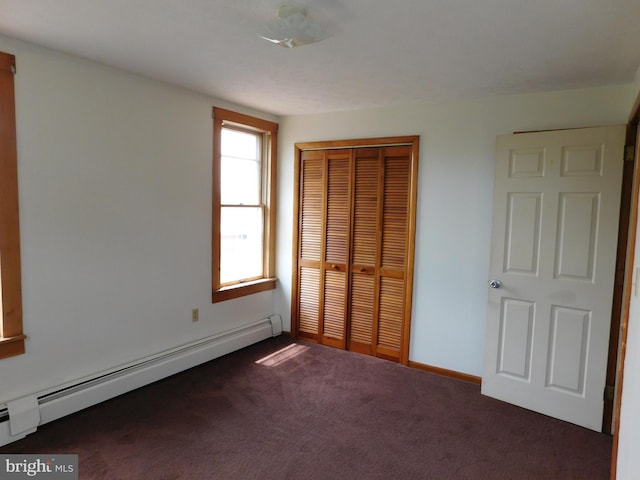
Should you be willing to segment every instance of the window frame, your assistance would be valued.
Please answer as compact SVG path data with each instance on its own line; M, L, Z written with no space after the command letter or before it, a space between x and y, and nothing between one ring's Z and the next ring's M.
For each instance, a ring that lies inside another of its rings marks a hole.
M22 316L21 272L20 253L20 240L18 196L17 155L15 102L14 76L15 72L15 56L0 51L0 250L0 359L25 354L25 337L23 333Z
M275 267L276 200L277 144L278 124L266 120L213 106L213 153L212 238L212 303L244 296L276 288ZM222 285L220 281L220 246L221 188L220 182L221 164L221 132L223 127L262 134L261 191L263 210L263 273L260 278L242 282Z
M265 162L264 164L265 152L265 144L264 133L250 129L248 129L244 126L239 126L227 123L222 125L221 130L232 131L254 136L257 141L257 150L259 154L260 173L258 183L257 202L249 203L223 203L222 198L220 203L221 215L225 208L240 208L259 209L262 220L262 227L264 227L265 221L266 205L264 199L265 186L264 178ZM263 230L262 239L263 249L262 253L263 263L260 274L242 279L242 281L236 280L225 282L221 279L219 284L220 288L228 287L241 283L246 283L262 279L265 271L264 264L264 232ZM221 160L225 157L221 152ZM220 178L223 178L221 173Z

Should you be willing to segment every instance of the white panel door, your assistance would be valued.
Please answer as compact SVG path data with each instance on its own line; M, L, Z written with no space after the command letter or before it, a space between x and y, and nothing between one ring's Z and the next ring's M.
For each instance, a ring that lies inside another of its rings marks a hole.
M595 430L601 430L616 252L625 126L606 127L506 135L498 137L496 154L492 243L488 308L482 393L532 410Z

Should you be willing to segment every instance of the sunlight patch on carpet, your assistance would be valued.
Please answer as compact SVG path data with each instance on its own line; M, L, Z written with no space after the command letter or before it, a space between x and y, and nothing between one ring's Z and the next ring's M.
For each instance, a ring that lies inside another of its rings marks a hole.
M275 367L295 357L310 348L306 346L300 345L294 343L286 347L260 359L254 363L270 367Z

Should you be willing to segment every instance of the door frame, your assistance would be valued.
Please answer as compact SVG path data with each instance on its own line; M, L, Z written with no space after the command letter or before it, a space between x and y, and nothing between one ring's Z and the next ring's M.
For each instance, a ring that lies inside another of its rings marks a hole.
M630 114L627 127L627 142L635 146L633 183L629 216L629 224L628 247L626 251L626 266L624 280L623 297L622 301L623 311L621 318L619 345L616 373L617 379L615 390L615 403L613 411L615 425L614 428L611 465L611 480L615 480L617 472L617 462L619 439L619 427L624 376L624 366L626 351L629 317L629 311L632 289L632 279L636 252L635 247L638 225L638 207L640 184L640 169L637 164L639 157L638 146L640 142L639 136L640 112L640 94L639 92Z
M301 159L303 151L391 146L408 145L412 147L412 156L410 167L410 174L408 223L407 258L405 273L405 293L404 316L406 320L403 324L400 353L400 364L409 365L410 330L411 332L414 266L417 207L419 140L419 135L404 136L305 142L295 143L294 164L294 186L293 190L294 200L293 216L294 220L292 246L291 323L291 337L298 338L298 306L296 301L299 292L298 277L299 266L298 261L301 229L300 220L300 194L301 190L300 177Z
M622 183L618 235L618 239L611 320L605 387L603 420L602 425L602 433L612 434L614 430L613 425L615 397L615 387L617 383L617 361L620 348L620 331L624 309L624 294L625 280L631 222L630 216L634 178L634 168L635 162L627 160L625 151ZM626 133L625 146L634 145L635 141L635 133L630 137L630 124L628 124Z

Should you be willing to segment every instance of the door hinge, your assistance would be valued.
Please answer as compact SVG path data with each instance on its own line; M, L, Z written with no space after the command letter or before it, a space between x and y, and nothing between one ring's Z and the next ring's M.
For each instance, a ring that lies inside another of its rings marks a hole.
M613 401L615 396L615 386L611 385L606 385L604 391L604 400L607 401Z
M633 162L635 159L635 146L633 145L626 145L624 149L624 162L628 161Z

